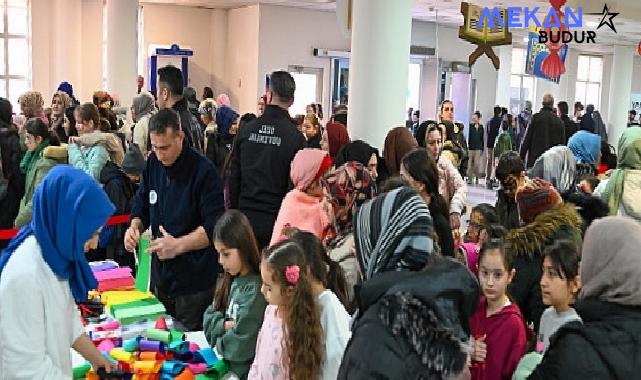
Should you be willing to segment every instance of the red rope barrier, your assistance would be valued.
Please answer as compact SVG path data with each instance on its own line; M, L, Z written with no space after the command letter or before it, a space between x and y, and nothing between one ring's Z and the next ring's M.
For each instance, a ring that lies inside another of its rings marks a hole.
M125 215L116 215L109 218L104 226L110 226L129 223L129 220L131 216L129 213ZM9 240L16 236L20 229L7 229L5 230L0 230L0 240Z

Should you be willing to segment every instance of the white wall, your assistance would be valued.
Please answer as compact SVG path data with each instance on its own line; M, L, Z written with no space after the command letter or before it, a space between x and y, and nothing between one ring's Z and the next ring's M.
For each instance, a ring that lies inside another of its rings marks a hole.
M212 64L211 41L211 10L199 8L171 5L143 4L144 15L143 50L147 54L149 45L154 44L166 45L177 44L183 48L191 48L195 54L190 58L189 71L189 86L194 87L199 97L204 86L211 86L211 80L210 76ZM145 60L145 82L148 87L148 60Z
M227 52L228 10L211 10L210 33L210 44L209 53L211 54L210 81L211 86L214 92L215 97L220 93L229 93L229 88L226 79L226 61L225 56ZM202 94L202 89L197 89L198 98L200 99Z
M240 113L257 112L258 82L259 32L259 5L229 10L227 34L227 44L225 58L225 78L231 99L232 106Z
M331 59L313 56L313 48L322 48L346 51L350 50L350 39L345 37L340 30L337 17L335 13L279 6L260 4L260 38L258 60L258 89L262 92L265 75L273 71L282 69L287 70L289 64L321 69L323 73L323 84L322 99L316 99L322 103L326 121L331 114L330 103Z

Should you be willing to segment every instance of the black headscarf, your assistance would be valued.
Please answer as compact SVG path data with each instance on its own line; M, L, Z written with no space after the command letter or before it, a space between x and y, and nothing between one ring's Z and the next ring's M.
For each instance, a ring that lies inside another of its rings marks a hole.
M367 167L372 154L379 156L378 150L361 140L357 140L343 146L339 151L334 162L336 167L341 166L347 162L354 161L361 163L365 167Z

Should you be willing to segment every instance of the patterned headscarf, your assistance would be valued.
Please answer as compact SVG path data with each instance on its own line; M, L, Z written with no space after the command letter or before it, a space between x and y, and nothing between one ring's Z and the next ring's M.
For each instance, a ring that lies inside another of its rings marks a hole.
M427 205L415 191L407 187L401 187L390 192L383 194L364 204L357 211L354 222L354 235L357 260L365 281L377 273L387 271L397 271L402 270L419 271L426 265L428 258L433 252L433 241L431 237L433 232L433 225L431 216Z
M516 192L516 200L520 218L526 223L532 222L537 215L561 203L562 199L557 190L548 182L539 178L535 178L529 181Z
M549 149L537 159L533 167L529 170L528 175L530 178L539 177L549 182L561 193L571 190L575 181L576 171L576 162L571 150L565 146L556 146Z
M371 199L376 195L375 182L372 178L369 171L361 164L357 162L351 161L339 167L327 175L323 181L324 188L326 189L333 211L334 217L333 225L326 235L325 246L331 246L335 242L340 241L346 235L352 232L353 228L352 220L358 208L366 201Z

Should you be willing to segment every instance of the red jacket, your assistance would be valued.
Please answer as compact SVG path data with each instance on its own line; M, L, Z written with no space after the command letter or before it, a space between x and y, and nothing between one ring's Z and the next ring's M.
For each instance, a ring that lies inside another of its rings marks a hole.
M520 359L525 354L527 341L524 320L517 304L511 304L490 317L486 317L487 303L486 298L482 297L479 306L470 321L472 337L478 339L484 336L487 347L486 359L484 363L473 363L471 370L472 380L488 380L511 379Z

